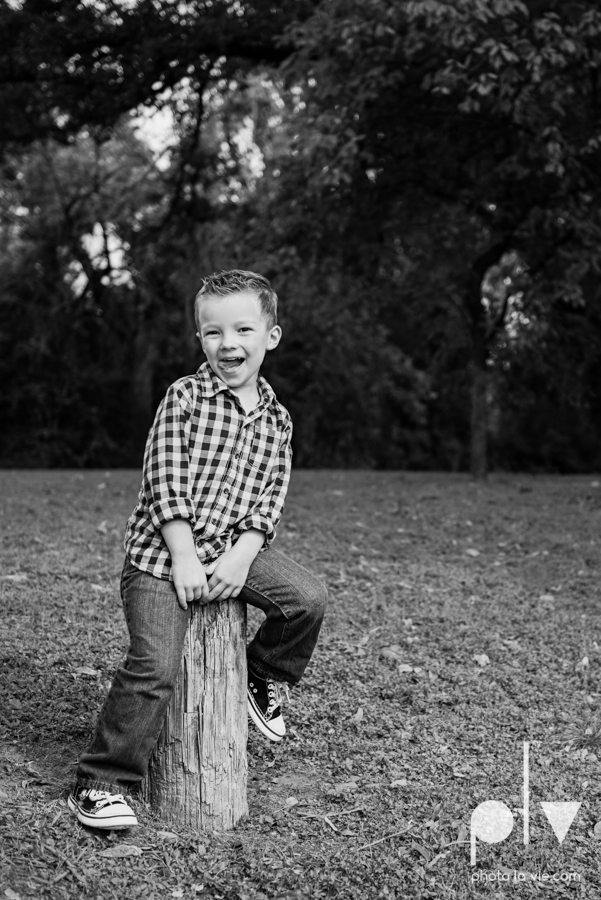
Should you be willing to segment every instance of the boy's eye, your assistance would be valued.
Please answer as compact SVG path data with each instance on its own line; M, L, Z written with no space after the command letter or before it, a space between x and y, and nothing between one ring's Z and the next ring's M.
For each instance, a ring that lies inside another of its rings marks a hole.
M249 331L253 329L249 326L243 326L238 330L243 331Z

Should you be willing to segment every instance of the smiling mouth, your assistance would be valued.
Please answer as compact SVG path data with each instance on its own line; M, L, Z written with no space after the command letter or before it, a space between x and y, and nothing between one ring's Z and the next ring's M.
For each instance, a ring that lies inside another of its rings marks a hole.
M239 357L232 357L228 358L224 358L219 361L219 367L226 371L233 371L239 367L243 362L243 358Z

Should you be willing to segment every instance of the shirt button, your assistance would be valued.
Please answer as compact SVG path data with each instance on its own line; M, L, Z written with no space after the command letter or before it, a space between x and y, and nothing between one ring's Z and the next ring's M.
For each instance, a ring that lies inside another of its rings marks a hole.
M225 496L229 496L230 492L229 488L225 488L223 492Z

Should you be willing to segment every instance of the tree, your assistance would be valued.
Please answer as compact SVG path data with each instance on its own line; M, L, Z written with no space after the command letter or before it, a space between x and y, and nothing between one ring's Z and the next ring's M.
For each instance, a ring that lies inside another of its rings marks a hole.
M290 36L299 48L290 74L302 87L304 114L297 144L305 181L323 206L340 224L349 265L371 270L373 279L386 280L396 270L406 270L403 287L428 284L432 295L446 298L459 309L470 347L472 378L471 469L476 476L486 473L486 397L492 346L505 323L506 307L491 317L482 296L487 273L510 251L519 252L532 277L531 295L580 299L584 275L599 264L599 199L601 184L597 46L601 28L601 15L593 2L560 3L546 0L526 5L516 0L469 0L461 5L425 0L400 4L384 0L350 4L340 1L320 6L306 22L295 26ZM371 223L373 239L359 248L366 221Z
M173 3L145 0L136 2L0 3L9 38L0 84L4 131L6 217L0 256L5 333L17 326L20 375L8 374L7 420L14 422L30 374L68 336L60 366L46 385L39 415L56 443L43 459L106 464L135 460L152 410L166 384L197 362L189 305L200 275L220 267L242 266L265 270L281 293L285 338L266 370L296 418L295 459L304 464L463 467L469 440L473 473L485 472L487 437L502 414L497 405L515 392L517 373L545 355L547 328L569 327L560 309L567 302L594 323L599 239L599 121L596 56L600 17L591 1L468 0L464 3L331 0L319 2ZM146 170L134 158L136 117L157 107L172 118L173 145L160 161L149 155ZM68 394L61 371L74 360L95 406ZM122 434L111 404L116 386L134 399ZM123 174L103 182L111 164L137 173L138 183L126 188ZM23 307L40 323L40 336L28 343ZM39 202L20 202L30 183L40 185ZM557 343L560 368L571 360L569 341ZM122 253L121 284L105 265ZM52 192L44 180L46 171L60 174L60 190ZM65 423L80 439L60 450ZM92 237L104 251L96 261L88 253ZM36 232L35 222L49 216L53 226ZM111 375L97 364L106 353ZM83 287L74 303L72 283Z
M237 72L245 62L280 61L290 52L277 42L292 13L302 15L311 4L292 0L274 4L261 0L233 5L225 0L189 0L175 4L170 0L139 0L135 4L116 0L23 0L18 4L0 0L0 26L3 36L3 52L0 64L0 107L4 110L0 127L0 145L9 142L27 143L45 136L67 141L84 126L113 126L121 116L145 104L161 106L165 96L185 79L207 85L216 61Z

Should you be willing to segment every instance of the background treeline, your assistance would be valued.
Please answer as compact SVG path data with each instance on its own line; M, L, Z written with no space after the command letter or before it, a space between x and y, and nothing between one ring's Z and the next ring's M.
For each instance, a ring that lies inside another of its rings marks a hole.
M264 371L294 418L296 465L470 469L482 475L488 467L583 472L601 467L601 83L601 11L593 0L283 0L202 0L174 3L169 0L3 0L0 4L0 198L0 464L7 466L138 466L148 425L168 382L195 369L201 358L194 334L191 302L202 276L220 268L247 267L268 275L280 296L284 340Z

